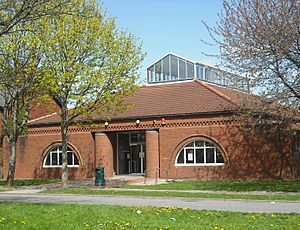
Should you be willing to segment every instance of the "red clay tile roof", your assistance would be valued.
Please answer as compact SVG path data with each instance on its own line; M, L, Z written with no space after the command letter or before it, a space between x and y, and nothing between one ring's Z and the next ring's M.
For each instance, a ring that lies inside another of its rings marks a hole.
M208 114L227 112L235 109L235 102L237 102L247 94L234 90L208 84L198 80L194 80L192 81L187 81L168 83L156 84L143 86L132 96L125 98L125 101L132 104L130 109L119 114L112 118L112 120L130 119L139 118L169 116L191 115ZM58 114L50 116L44 117L30 122L31 125L58 123L59 119Z

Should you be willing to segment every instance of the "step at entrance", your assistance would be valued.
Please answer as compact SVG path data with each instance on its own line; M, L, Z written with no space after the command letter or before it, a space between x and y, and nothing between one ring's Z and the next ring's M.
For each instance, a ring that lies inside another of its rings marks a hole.
M144 181L144 177L139 175L140 176L130 175L116 175L116 176L108 178L105 179L107 187L108 186L114 186L126 184L129 184L142 182Z

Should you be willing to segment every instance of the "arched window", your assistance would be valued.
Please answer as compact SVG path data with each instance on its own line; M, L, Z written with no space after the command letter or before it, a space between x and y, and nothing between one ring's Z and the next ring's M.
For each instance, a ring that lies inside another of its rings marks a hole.
M224 160L221 151L217 145L210 141L204 140L199 140L188 143L184 146L179 152L176 158L175 165L180 166L192 166L196 165L207 166L213 166L224 165Z
M54 167L61 167L62 163L62 146L56 146L52 148L51 148L46 155L46 156L44 159L43 167L47 168ZM76 155L72 149L68 147L67 150L67 161L68 167L79 167L79 163L78 159Z

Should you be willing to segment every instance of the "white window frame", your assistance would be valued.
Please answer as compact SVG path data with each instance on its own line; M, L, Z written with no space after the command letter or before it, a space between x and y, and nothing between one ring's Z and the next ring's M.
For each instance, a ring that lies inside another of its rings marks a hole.
M44 158L43 163L43 168L60 168L63 166L61 165L60 164L60 155L62 154L61 145L57 145L57 146L52 147L47 153ZM78 168L80 164L78 156L75 154L74 150L72 150L69 146L67 152L68 153L72 152L72 163L70 166L68 163L68 168ZM57 160L58 164L56 165L52 165L52 154L55 153L57 154ZM46 161L49 155L50 155L50 165L46 165ZM78 160L78 165L74 165L75 157L76 156Z
M222 152L218 146L212 142L207 140L203 140L199 139L199 140L192 141L185 144L183 148L181 148L177 154L175 161L175 166L222 166L225 164L223 163L218 163L216 162L217 156L217 151L218 149L221 154L224 162L224 158ZM214 149L214 163L206 163L206 150L209 149ZM196 150L199 150L197 149L202 149L204 154L204 163L196 163ZM193 159L194 163L186 163L186 151L190 149L194 150L193 151ZM182 150L185 152L183 152L184 156L184 162L182 163L176 163L178 162L178 158ZM199 147L194 144L198 141L204 141L204 146ZM209 143L214 146L206 146L206 142L210 142ZM191 146L186 146L189 145L192 143L193 143L193 147Z

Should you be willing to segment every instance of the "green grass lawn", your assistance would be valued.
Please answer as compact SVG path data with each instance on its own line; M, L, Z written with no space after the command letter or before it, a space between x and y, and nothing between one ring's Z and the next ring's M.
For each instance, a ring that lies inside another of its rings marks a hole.
M14 187L21 186L29 186L45 184L54 183L60 182L60 179L26 179L22 180L15 180L14 183ZM6 182L6 180L0 180L0 186L4 186Z
M157 190L155 189L164 190L211 190L218 191L216 190L225 191L262 191L285 192L300 192L300 180L291 181L273 180L271 181L188 181L174 182L170 182L166 184L150 185L141 186L133 185L124 185L121 187L125 188L146 189L150 189Z
M148 196L171 197L178 197L201 198L208 198L231 199L240 199L261 200L283 200L300 201L300 195L263 195L241 194L227 194L197 193L184 192L152 191L142 191L130 190L132 191L126 190L104 190L84 188L60 188L58 189L51 189L42 191L41 193L64 194L77 194L100 195L105 195L128 196Z
M84 229L210 229L214 230L229 229L300 229L300 214L279 214L275 213L271 214L249 213L228 212L218 211L202 211L190 210L185 208L167 207L156 208L154 207L134 207L112 206L85 205L73 204L33 204L0 202L0 229Z

